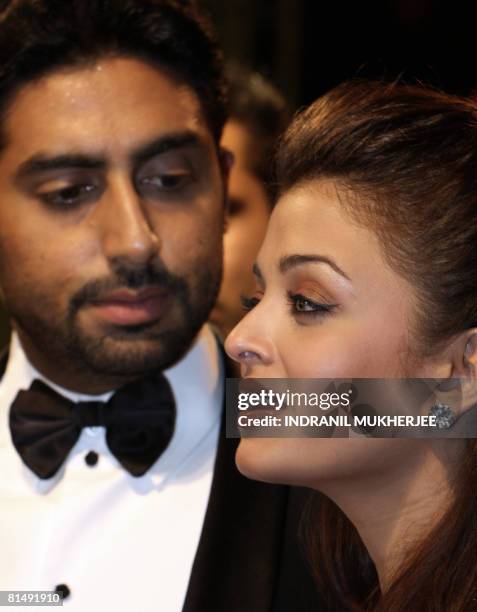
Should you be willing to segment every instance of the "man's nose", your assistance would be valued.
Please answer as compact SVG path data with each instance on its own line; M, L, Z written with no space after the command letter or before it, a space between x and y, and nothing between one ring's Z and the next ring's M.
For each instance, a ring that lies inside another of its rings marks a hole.
M109 261L126 260L130 263L138 265L146 263L155 257L160 249L160 241L155 229L147 203L143 201L136 191L133 183L129 178L118 175L111 178L97 213L98 217L96 221L99 225L103 251Z
M263 319L264 312L260 312L260 303L241 320L228 336L225 342L225 349L228 355L242 366L242 374L246 376L250 373L253 367L258 366L267 366L273 364L275 360L275 348L264 318Z

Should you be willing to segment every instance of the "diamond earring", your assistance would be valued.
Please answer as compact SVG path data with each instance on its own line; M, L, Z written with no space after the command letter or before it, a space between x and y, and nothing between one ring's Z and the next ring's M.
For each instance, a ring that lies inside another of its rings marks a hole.
M455 422L455 416L452 410L449 406L439 403L435 403L431 408L429 412L429 416L434 416L436 419L436 425L437 429L441 430L446 429L450 429Z

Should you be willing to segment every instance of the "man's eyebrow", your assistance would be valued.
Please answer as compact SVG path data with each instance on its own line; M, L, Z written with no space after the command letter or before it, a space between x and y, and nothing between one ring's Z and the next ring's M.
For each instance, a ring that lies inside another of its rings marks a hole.
M21 164L15 173L13 180L17 181L30 175L54 170L73 169L97 169L104 170L107 166L107 161L103 156L72 152L67 154L51 155L44 153L35 154ZM139 147L130 155L134 164L140 163L152 157L171 150L193 145L200 145L201 142L197 134L189 130L167 134L151 141Z
M131 158L134 165L138 165L153 157L157 156L169 151L190 146L202 146L202 142L197 134L189 130L168 134L155 139L154 140L139 147L132 153Z
M59 170L72 168L79 169L102 169L106 166L106 162L103 158L76 153L67 154L52 156L42 153L34 155L25 161L20 165L15 173L15 180L17 180L33 174L55 170Z
M310 263L324 263L329 266L337 273L348 280L351 280L347 274L338 266L334 260L326 256L315 254L311 255L307 254L295 254L282 257L279 263L279 269L282 274L298 266Z

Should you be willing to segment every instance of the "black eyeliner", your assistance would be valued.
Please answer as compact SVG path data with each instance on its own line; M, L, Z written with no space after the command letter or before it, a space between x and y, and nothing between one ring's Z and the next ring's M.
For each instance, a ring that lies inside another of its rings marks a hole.
M294 315L317 316L321 316L329 314L339 305L335 304L330 304L317 302L299 293L294 293L290 292L287 292L288 304L293 308L292 312ZM306 302L312 306L313 310L304 310L302 311L295 309L298 301Z

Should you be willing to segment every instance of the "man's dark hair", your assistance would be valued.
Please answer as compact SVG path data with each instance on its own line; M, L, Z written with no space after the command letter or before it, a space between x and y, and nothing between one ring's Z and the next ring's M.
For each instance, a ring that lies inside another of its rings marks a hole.
M12 0L0 15L0 117L22 86L62 68L90 65L101 58L118 56L136 58L167 72L173 78L190 86L198 96L205 116L216 140L219 140L226 115L223 72L219 50L207 26L199 16L193 6L175 0Z
M228 97L228 110L230 119L237 121L249 132L253 143L252 148L249 152L250 160L250 169L263 183L272 202L276 192L273 170L273 158L279 137L287 126L289 119L289 113L285 99L275 87L258 73L250 71L241 66L232 63L227 69L227 77L229 86Z

